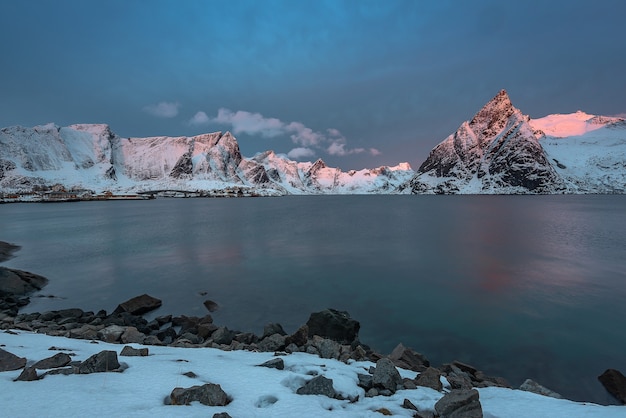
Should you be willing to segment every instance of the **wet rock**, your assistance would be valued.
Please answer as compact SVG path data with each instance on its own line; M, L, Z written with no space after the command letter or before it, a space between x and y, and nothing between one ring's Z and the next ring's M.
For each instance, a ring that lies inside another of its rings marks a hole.
M35 363L32 367L39 369L47 369L58 368L63 367L67 365L72 361L70 356L65 353L57 353L51 357L41 360Z
M471 389L469 390L453 390L442 397L435 405L435 412L442 418L483 418L482 407L479 401L479 392L475 389Z
M17 251L21 248L20 246L9 243L8 242L0 241L0 262L6 261L7 260L13 257L13 253Z
M393 362L389 358L384 358L377 361L375 370L374 370L372 383L374 387L381 389L386 389L394 393L397 389L399 385L402 385L402 379Z
M219 309L219 305L215 302L211 300L205 300L203 303L203 304L209 312L213 312Z
M42 276L21 270L0 267L0 294L3 294L17 296L23 296L42 289L48 282L48 279Z
M90 357L78 365L78 374L84 374L115 371L119 369L120 365L117 358L117 353L114 351L106 350L98 353Z
M280 370L284 370L284 360L281 358L276 358L267 361L259 365L260 366L262 367L273 368Z
M201 386L193 386L189 388L175 388L170 394L168 403L172 405L188 405L196 401L208 406L225 406L230 402L230 398L223 390L219 384L208 383Z
M120 356L148 356L149 351L148 348L141 348L137 349L130 346L125 346L120 353Z
M351 318L347 312L333 309L327 309L323 311L311 314L306 324L308 327L308 336L312 337L315 335L331 339L343 344L350 344L357 339L360 326L359 322Z
M442 383L440 379L442 373L437 369L432 367L428 367L427 369L420 373L418 377L415 380L416 385L431 388L437 391L442 391L443 387Z
M122 303L114 310L114 314L125 312L127 312L133 315L140 315L149 312L158 308L161 306L162 302L161 300L145 294L130 299Z
M425 356L407 347L400 343L393 350L389 357L397 367L418 372L424 371L430 364Z
M373 380L372 375L366 374L358 374L358 386L359 386L367 391L368 390L373 387Z
M563 399L561 395L543 386L536 382L531 379L526 379L519 388L521 390L559 399Z
M0 372L18 370L24 368L26 364L26 358L19 357L11 353L0 348Z
M603 374L598 377L598 379L609 393L613 396L623 404L626 404L626 377L619 371L615 369L607 369Z
M314 378L309 381L303 386L296 391L297 394L304 395L322 395L333 398L337 395L333 387L333 381L321 375Z

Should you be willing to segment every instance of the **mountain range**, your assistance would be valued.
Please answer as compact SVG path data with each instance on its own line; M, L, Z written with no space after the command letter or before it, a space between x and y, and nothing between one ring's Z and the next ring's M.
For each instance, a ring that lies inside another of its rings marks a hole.
M296 162L272 151L266 151L249 158L242 156L236 139L232 134L219 132L187 137L124 138L115 134L105 124L80 124L62 127L51 124L27 128L16 126L0 129L0 192L26 192L60 185L65 189L84 189L121 194L160 190L209 191L235 187L252 191L258 195L317 194L388 194L392 193L433 194L489 194L626 193L626 121L621 118L589 115L583 112L565 115L550 115L540 119L531 119L513 106L507 92L502 90L469 121L463 122L457 131L438 144L415 172L408 163L347 172L327 166L322 160L311 162Z

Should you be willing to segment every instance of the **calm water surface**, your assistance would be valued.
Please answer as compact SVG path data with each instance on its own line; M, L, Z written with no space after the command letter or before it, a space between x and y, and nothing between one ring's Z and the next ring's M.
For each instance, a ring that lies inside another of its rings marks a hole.
M25 312L77 307L87 310L113 310L119 302L144 292L163 299L163 307L153 315L169 313L201 316L207 313L202 303L207 297L222 305L214 320L230 328L261 333L264 323L280 322L289 333L307 321L309 313L329 307L346 310L361 323L360 340L387 354L399 341L425 354L436 365L456 359L470 363L488 373L506 377L515 386L530 377L570 398L605 403L613 402L596 379L607 368L626 370L626 196L310 196L302 197L225 199L168 199L57 204L0 204L0 239L24 247L6 266L28 270L49 277L50 283L41 293L59 298L34 298Z

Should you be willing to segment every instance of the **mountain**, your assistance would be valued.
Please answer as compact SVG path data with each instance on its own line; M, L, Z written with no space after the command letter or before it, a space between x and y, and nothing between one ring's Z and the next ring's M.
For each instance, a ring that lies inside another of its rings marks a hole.
M624 193L626 177L626 126L623 119L588 115L581 112L570 115L551 115L541 119L532 120L513 105L506 91L502 90L492 99L469 121L463 122L456 132L449 136L435 147L410 181L401 187L413 194L429 193L442 194L532 194L563 193Z
M242 156L236 139L228 132L219 132L189 137L122 138L112 132L106 124L82 124L63 127L49 124L32 128L11 127L0 130L0 190L7 192L24 192L61 185L66 189L89 189L97 192L130 193L159 190L211 191L229 188L247 189L262 195L340 193L391 193L396 191L399 185L409 180L414 173L407 163L392 167L343 172L339 169L327 167L322 160L311 163L298 163L270 151L248 158Z

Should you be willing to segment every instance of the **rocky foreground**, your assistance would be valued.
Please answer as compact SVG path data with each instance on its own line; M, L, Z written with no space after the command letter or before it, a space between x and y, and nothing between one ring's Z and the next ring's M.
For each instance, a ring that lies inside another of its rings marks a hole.
M46 278L17 270L0 268L0 328L10 333L20 330L42 333L49 335L122 344L141 344L150 346L209 347L227 351L242 350L278 353L282 355L301 352L312 354L325 359L335 359L345 363L353 361L371 361L377 364L367 372L359 375L359 385L364 391L366 397L391 396L399 390L427 387L445 394L435 406L435 411L420 411L407 399L403 407L414 410L417 417L442 416L482 417L482 411L477 388L510 386L504 378L488 376L473 366L456 361L434 368L425 356L400 344L388 356L377 353L359 341L358 334L361 325L346 312L330 309L311 314L308 321L292 334L287 334L280 324L268 324L261 335L233 330L215 324L210 314L201 317L163 315L149 321L142 316L160 307L162 301L148 295L141 295L122 303L112 312L86 312L80 309L68 309L38 313L19 314L18 309L28 303L28 295L47 284ZM115 351L105 350L81 362L74 362L68 354L60 352L46 359L24 359L0 348L0 372L23 369L17 380L39 380L51 374L86 374L98 372L123 371ZM196 401L209 405L227 405L230 398L219 385L209 383L188 388L175 388L165 402L170 405L185 404ZM336 399L345 399L333 389L333 380L320 375L307 382L295 392L301 395L322 395ZM626 403L626 378L618 370L607 370L599 379L610 393L622 403ZM528 379L519 389L557 398L560 395ZM120 351L120 356L147 356L149 349L126 346ZM281 370L285 367L282 358L278 357L259 365ZM7 257L18 248L2 242L0 253ZM415 378L402 378L397 368L416 372ZM205 305L210 312L218 307L214 302L206 300ZM358 403L358 397L349 401Z

